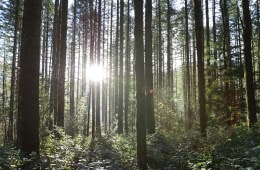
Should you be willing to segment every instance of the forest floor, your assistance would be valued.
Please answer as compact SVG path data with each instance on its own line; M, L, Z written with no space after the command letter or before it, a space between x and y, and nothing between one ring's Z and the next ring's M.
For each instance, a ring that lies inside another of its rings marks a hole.
M207 138L202 138L198 131L194 130L190 131L178 130L166 131L158 129L155 134L147 136L147 152L149 169L167 169L171 170L202 169L260 169L260 131L258 127L253 131L248 129L245 125L230 128L216 127L211 127L208 129ZM32 154L30 158L25 158L21 159L19 156L19 151L10 146L0 147L0 169L33 169L37 168L44 169L100 169L116 170L121 169L138 169L136 157L136 137L134 134L124 135L110 134L94 138L78 136L73 138L67 135L61 130L56 130L42 135L41 151L40 158Z

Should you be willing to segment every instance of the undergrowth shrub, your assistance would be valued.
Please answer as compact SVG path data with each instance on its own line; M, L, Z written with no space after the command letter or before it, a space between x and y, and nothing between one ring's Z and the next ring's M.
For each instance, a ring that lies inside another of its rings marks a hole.
M114 153L114 157L118 157L118 161L120 162L122 168L125 169L133 169L137 168L136 153L136 135L132 134L127 135L129 136L116 134L112 136L110 136L106 139L110 142L113 149L112 150Z
M216 146L216 147L212 153L213 164L214 168L219 169L235 169L233 168L240 169L260 169L260 136L259 125L257 125L256 129L250 129L245 125L240 125L233 128L230 137L224 142L226 143Z
M8 146L0 147L0 169L17 169L19 165L20 165L22 161L19 156L19 151L14 148L14 147L10 145L6 145Z
M80 137L75 137L74 139L69 136L70 135L65 135L64 131L62 129L56 128L46 136L42 139L41 148L41 166L42 168L61 169L59 168L66 169L70 169L74 167L75 165L75 161L77 161L81 154L82 155L84 151L82 147L82 142L81 144L82 138Z

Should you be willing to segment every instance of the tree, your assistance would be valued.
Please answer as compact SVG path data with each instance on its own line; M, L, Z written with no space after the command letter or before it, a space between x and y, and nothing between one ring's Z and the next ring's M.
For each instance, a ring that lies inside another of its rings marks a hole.
M76 5L77 1L75 0L74 0L73 17L73 30L71 50L71 64L70 81L70 122L71 126L70 135L73 136L74 136L74 130L73 125L74 127L75 111L75 92L75 55L76 37Z
M188 118L188 128L191 129L192 125L192 118L191 103L191 99L190 76L190 56L189 45L190 47L189 40L189 31L188 24L189 26L188 17L188 5L187 0L185 0L185 45L186 63L186 86L185 86L186 88L184 89L186 93L186 99L187 101L186 106L186 110Z
M252 28L251 18L250 14L249 5L249 1L247 0L242 0L243 16L243 29L244 49L244 55L245 65L244 63L245 71L246 93L247 113L248 113L249 121L249 127L253 127L256 122L257 122L256 112L255 93L254 95L255 91L253 80L253 72L251 48Z
M67 31L67 23L68 5L68 0L62 0L61 3L61 15L60 34L60 46L59 65L59 76L58 99L58 108L57 117L58 115L57 122L57 126L62 127L64 127L64 111L65 101L64 97L65 91L65 77L66 59L66 49Z
M99 135L101 135L101 127L100 123L101 125L100 114L100 82L97 82L96 91L96 133ZM97 48L98 46L97 53L98 53L97 56L97 64L100 65L101 46L101 0L99 0L98 3L98 37Z
M59 58L59 47L60 41L59 34L60 36L59 17L59 0L55 0L54 15L52 41L52 67L51 80L50 99L50 112L53 112L54 114L54 123L56 126L57 122L57 115L58 105L57 107L58 101L58 96L57 98L58 90L58 76ZM52 124L52 122L49 123Z
M203 22L202 4L201 0L193 0L194 6L195 25L196 41L197 52L197 56L198 66L197 64L198 70L198 77L199 105L200 125L200 129L203 136L207 135L206 134L207 118L206 111L205 92L205 82L204 63L204 45Z
M119 99L118 116L118 133L121 134L123 133L123 110L124 112L123 105L123 71L123 67L124 55L123 51L124 43L123 44L124 38L124 0L120 0L120 58L119 63L120 61L119 68L120 68L119 73Z
M135 60L136 82L136 94L137 106L136 104L137 110L137 142L137 154L138 164L139 168L143 170L147 169L147 158L146 137L146 129L145 102L145 93L144 88L145 90L144 73L144 57L143 50L144 52L143 37L143 0L134 0L135 22L134 34L135 40Z
M42 0L34 1L36 0L26 0L24 3L24 10L22 28L21 48L20 61L19 93L18 110L21 117L20 130L20 147L22 152L28 157L30 153L35 152L39 155L39 147L40 143L39 136L39 76L40 54L40 36L41 18Z
M19 20L19 16L20 0L16 0L15 18L14 34L13 47L12 65L11 78L10 96L10 102L9 119L8 136L8 140L11 141L13 140L13 129L14 123L13 125L14 113L14 108L15 90L15 78L16 80L15 73L16 62L17 54L17 46L18 32Z
M151 0L147 0L146 2L145 13L145 69L146 97L146 111L147 125L148 133L152 134L153 133L155 132L155 128L154 111L154 105L153 96L154 92L153 85L153 76L152 53L152 32L151 28L152 20L152 2Z
M220 4L222 17L223 30L222 34L223 36L223 47L222 51L224 63L224 87L225 93L224 95L225 99L224 105L226 116L227 125L231 125L231 112L229 107L231 106L231 102L230 97L231 99L230 90L231 92L230 85L230 75L228 74L229 72L231 61L230 41L230 27L229 20L228 1L226 0L220 0Z
M211 71L211 67L210 60L211 62L210 49L210 36L209 19L209 0L205 0L206 12L205 10L206 16L206 35L205 33L206 37L206 51L207 67L207 77L208 81L207 79L208 85L206 86L210 89L212 85L212 78ZM208 108L209 114L212 110L212 98L211 94L208 94L208 106L209 110Z
M119 80L118 75L119 77L118 70L118 66L119 52L119 48L118 48L120 44L119 43L119 26L120 22L119 15L120 6L119 4L119 0L117 0L116 13L116 27L115 44L115 50L114 67L114 99L115 115L117 116L118 122L121 122L121 120L119 120L119 107L118 109L119 103ZM119 124L118 125L119 127Z
M129 0L127 2L127 20L126 37L126 50L125 69L125 125L125 129L124 127L125 133L128 133L129 129L128 125L129 109L129 103L130 85L130 51L130 23L131 25L130 18L130 5Z
M158 73L158 83L159 93L159 97L160 99L162 95L163 79L163 58L162 54L163 56L162 48L163 44L162 43L162 26L161 9L161 0L158 0L158 70L159 68Z

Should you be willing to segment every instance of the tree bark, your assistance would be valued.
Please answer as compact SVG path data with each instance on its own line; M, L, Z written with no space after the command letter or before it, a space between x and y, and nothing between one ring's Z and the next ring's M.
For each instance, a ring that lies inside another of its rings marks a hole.
M130 5L129 1L131 0L128 0L127 3L127 19L126 36L126 49L125 70L125 118L124 129L126 134L128 134L129 130L128 124L129 110L129 105L130 83L130 64L130 30L130 23L131 25L130 16Z
M71 136L74 136L74 131L75 107L75 55L76 49L75 51L76 45L76 2L78 1L74 0L73 17L73 27L71 51L71 64L70 81L70 130L69 132Z
M66 60L66 52L67 28L67 23L68 5L68 0L62 0L61 3L61 26L60 24L61 30L60 34L61 36L60 43L60 47L59 66L59 76L58 99L57 126L64 128L64 112L65 102L64 98L65 92L65 78Z
M39 136L39 80L40 58L40 37L41 17L42 1L40 0L37 1L33 0L28 0L24 2L24 9L22 29L20 68L19 87L19 96L18 111L21 115L20 140L20 148L22 152L25 156L29 156L32 152L36 152L39 156L39 147L40 143Z
M153 96L154 92L153 85L153 74L152 51L152 31L151 27L152 21L152 2L151 0L147 0L146 2L145 13L145 71L146 91L146 111L147 125L148 133L153 134L151 133L155 133L155 129L154 110L154 105Z
M144 63L144 55L143 50L144 52L143 35L143 0L134 0L135 22L134 34L135 40L135 61L136 83L136 89L137 111L137 153L138 165L140 169L144 170L148 169L147 164L147 158L146 137L146 126L145 105L145 90Z
M190 44L189 39L189 31L188 24L189 26L188 17L188 5L187 0L185 0L185 51L186 57L186 78L185 76L186 82L186 94L185 94L187 99L186 106L187 110L186 108L188 122L187 126L190 130L192 127L192 123L193 117L191 107L191 86L190 82L191 78L190 73L190 52L189 48Z
M256 111L255 92L254 84L253 79L253 70L251 48L252 30L252 26L250 13L249 6L249 1L247 0L242 0L243 14L243 29L244 49L245 70L246 94L246 98L247 110L249 121L249 127L253 127L254 125L257 121Z
M13 141L13 133L14 133L13 129L14 123L13 125L14 111L14 107L15 89L15 78L16 80L15 73L16 62L17 52L17 43L19 20L19 16L20 0L16 0L15 20L14 32L13 47L12 65L11 75L11 79L10 96L10 104L9 117L8 134L8 139L9 141Z
M123 96L123 67L124 55L123 51L124 47L124 12L124 0L120 0L120 58L119 63L120 61L119 78L119 101L118 118L118 133L121 134L123 133L123 114L124 110L123 105L124 104L123 99L124 99Z
M203 19L202 4L201 0L193 0L194 4L195 25L196 40L197 52L197 56L198 66L197 64L198 70L198 78L199 98L199 108L200 122L200 126L201 134L204 136L206 136L207 118L206 110L205 95L205 81L204 62L204 43Z

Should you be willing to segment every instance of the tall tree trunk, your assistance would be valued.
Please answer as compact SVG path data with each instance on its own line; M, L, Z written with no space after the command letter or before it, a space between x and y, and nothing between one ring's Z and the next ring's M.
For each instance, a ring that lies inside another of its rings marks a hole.
M202 4L201 0L193 0L194 6L195 23L196 41L197 51L198 71L198 75L199 101L199 105L200 125L200 129L203 136L207 135L206 134L207 120L206 108L205 95L205 82L204 63L204 43L203 19Z
M256 112L255 93L254 89L255 91L253 80L253 70L251 48L252 29L251 16L250 17L249 1L247 0L242 0L243 14L243 31L244 47L244 51L245 69L246 95L247 111L249 119L249 127L253 127L254 125L257 121Z
M147 125L148 133L153 134L151 133L155 133L155 129L154 110L154 105L153 96L154 92L153 85L153 72L152 53L152 32L151 28L152 20L152 2L151 0L147 0L146 2L145 13L145 71L146 91L146 111Z
M24 4L24 9L22 30L21 49L20 69L19 86L19 104L18 111L21 115L20 144L20 148L23 153L28 157L32 152L36 152L39 156L39 148L40 144L39 135L39 80L40 58L40 37L41 17L42 1L40 0L37 1L33 0L27 0Z
M172 73L172 57L171 50L172 44L171 31L172 27L171 20L171 5L170 0L167 0L167 99L169 100L169 104L172 105L171 98L173 92L172 89L172 76L173 78Z
M114 96L115 112L115 116L118 116L119 112L118 111L119 107L118 109L119 103L119 82L118 75L119 77L118 70L118 58L119 54L118 50L119 52L118 46L119 48L119 8L120 10L119 0L117 0L117 9L116 26L116 30L115 47L115 51L114 68L114 84L115 82L114 87L115 85L114 89L115 91ZM118 124L117 126L119 126ZM118 117L117 118L118 120Z
M187 0L185 0L185 45L186 63L186 78L185 76L186 82L186 95L185 93L187 100L186 104L187 110L186 108L187 113L186 113L188 121L188 128L191 129L192 127L192 119L193 121L191 106L191 91L190 82L191 78L190 73L190 54L189 45L190 47L189 38L189 32L188 23L189 25L188 18L188 5Z
M105 34L108 38L108 35L106 33L106 26L109 25L109 20L105 20L105 16L107 15L107 7L106 9L107 4L105 1L103 4L103 22L103 28L102 32L103 36L102 42L102 46L103 56L102 54L103 61L102 65L105 66L105 65L108 66L109 64L108 56L106 61L106 58L107 54L109 54L105 51L109 49L108 42L107 43ZM108 79L107 75L105 75L104 80L102 82L102 120L104 128L104 132L107 133L107 101L108 89L107 85ZM106 48L105 46L106 44ZM107 70L107 67L106 68Z
M115 105L114 104L113 96L112 81L112 75L116 78L115 74L114 76L112 70L113 63L112 65L113 61L113 8L114 4L113 6L113 1L111 2L110 13L110 38L109 42L110 40L110 45L109 50L110 48L109 58L110 62L109 63L109 94L109 108L108 123L109 133L111 129L112 119L112 113Z
M59 13L59 0L55 0L54 19L53 26L52 45L52 72L51 81L50 100L50 113L54 112L54 123L56 126L57 122L57 111L58 105L57 107L58 101L58 90L57 92L58 86L58 76L59 58L59 52L58 48L60 43L59 39L60 31L59 26L60 22ZM49 124L50 128L52 126L52 122L50 120Z
M96 90L96 133L99 135L101 135L101 127L100 110L100 88L101 82L98 81L97 83ZM101 46L101 0L99 0L98 3L98 32L97 49L97 65L100 65Z
M118 133L121 134L123 133L123 110L124 112L123 105L123 71L123 67L124 55L123 51L124 47L124 13L124 0L120 0L120 58L119 63L120 61L119 79L119 101L118 118Z
M217 78L217 53L216 44L217 46L216 26L216 0L213 0L212 3L212 22L213 20L212 24L213 40L214 48L213 48L214 64L214 69L212 79L212 81L215 81Z
M95 32L94 13L93 0L91 0L89 1L90 19L89 17L90 23L90 65L94 65L94 55L95 37ZM94 82L91 82L90 80L91 92L91 99L92 123L92 138L96 137L95 136L96 126L96 113L95 115L96 109L95 111L96 103L96 90Z
M137 111L137 155L138 165L140 169L144 170L148 169L147 164L147 158L146 137L146 129L145 102L145 90L144 92L145 87L144 66L144 55L143 50L144 52L143 37L143 0L134 0L135 22L134 34L135 38L135 61L136 83L136 89Z
M79 114L79 104L81 99L80 96L80 71L82 71L82 67L81 69L80 64L82 62L81 57L82 59L81 54L81 32L79 28L78 35L78 56L77 71L77 82L76 89L77 87L76 94L76 99L75 106L76 104L75 110L76 114ZM87 120L86 119L86 115L84 111L85 111L84 106L83 111L83 121ZM85 125L85 122L83 126L85 127L86 123ZM81 79L81 83L82 85L82 81ZM86 134L85 132L84 135Z
M130 16L130 5L129 1L131 0L128 0L127 3L127 19L126 36L126 49L125 70L125 104L125 116L124 129L126 134L128 134L129 130L128 122L129 112L129 105L130 83L130 64L130 49L131 51L130 42L130 23L131 25Z
M206 51L207 67L207 77L208 81L207 79L208 84L207 85L208 89L211 89L212 81L212 68L210 62L211 60L210 49L211 51L210 46L210 36L209 19L209 0L205 0L206 12L205 10L206 14ZM212 98L211 94L208 94L208 112L211 113L212 109Z
M159 91L158 89L159 95L159 97L163 97L161 96L162 94L163 77L163 65L162 48L163 44L162 43L162 29L161 12L161 0L158 0L158 65L159 63L158 68L158 85Z
M64 113L65 101L64 97L65 93L65 77L66 59L66 49L67 31L67 23L68 5L68 0L62 0L61 3L61 26L60 24L61 30L60 34L61 36L60 43L60 47L59 66L59 83L58 94L58 111L57 126L62 127L64 127Z
M258 59L260 58L260 14L259 9L260 5L259 0L257 0L257 29L258 43L257 57ZM260 61L259 59L258 61L258 82L260 82Z
M89 29L88 22L88 18L87 20L86 14L84 14L83 25L83 35L82 54L82 72L81 77L82 81L81 86L81 100L82 98L85 103L89 103L91 99L90 98L91 94L87 95L90 97L85 97L87 96L86 89L86 83L87 85L86 77L86 73L87 55L87 51L88 33ZM88 106L88 110L90 109L90 105L85 105L83 109L83 113L85 116L84 122L85 120L85 123L87 118L87 125L84 124L84 127L87 126L85 130L83 131L83 135L85 135L89 136L89 119L86 117L89 117L89 112L87 112L86 107L87 106ZM86 3L87 5L89 4L87 3ZM87 8L88 10L88 5Z
M195 42L196 44L196 38L194 29L193 28L192 35L192 40L193 38L192 47L193 47L192 51L193 55L193 59L191 60L193 60L192 73L193 73L192 78L192 83L193 81L192 88L193 86L192 90L193 96L192 95L193 99L193 109L194 115L197 111L197 80L196 75L197 77L197 71L196 67L197 67L196 53L195 46L196 48ZM195 24L193 20L192 24L195 29Z
M230 93L230 75L228 74L230 67L231 60L230 55L231 57L230 44L230 36L229 23L229 19L228 4L227 0L220 0L221 11L222 15L223 29L223 49L224 67L224 85L225 97L224 108L226 112L226 119L227 125L231 126L231 114L230 109L229 107L231 106Z
M70 81L70 127L70 132L69 132L71 136L74 136L74 130L75 112L75 57L76 39L76 5L77 1L75 0L74 0L73 17L73 33L72 38L71 55L71 64Z
M3 69L1 70L2 72L2 92L3 90L2 97L2 109L3 115L6 115L6 65L7 65L6 61L7 55L6 56L7 50L5 49L4 48L3 57L4 55L3 60ZM4 118L4 146L7 143L9 136L7 124L7 116L3 116ZM6 45L5 42L6 42L4 39L4 45Z
M10 104L9 117L8 134L8 139L9 141L13 141L13 136L14 132L13 128L14 124L13 120L14 118L14 106L15 88L15 78L16 80L15 73L16 62L17 52L17 41L19 21L19 14L20 4L20 0L16 0L15 18L14 34L13 45L13 50L11 74L11 79L10 96Z

